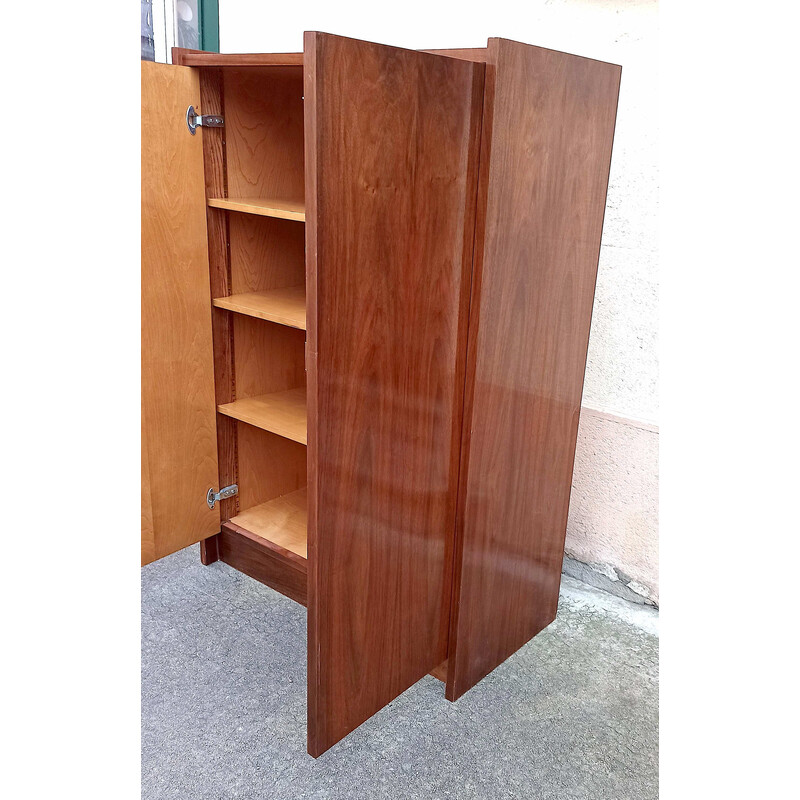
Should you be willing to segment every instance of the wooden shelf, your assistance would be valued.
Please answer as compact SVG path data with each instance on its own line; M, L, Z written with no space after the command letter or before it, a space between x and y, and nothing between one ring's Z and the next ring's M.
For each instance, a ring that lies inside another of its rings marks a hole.
M304 330L306 329L306 317L305 286L295 286L263 292L258 292L238 294L213 300L213 306Z
M305 206L303 201L299 201L271 198L260 198L246 197L244 198L208 198L208 205L216 208L290 220L305 221Z
M306 388L302 387L295 389L238 400L217 407L219 412L257 427L303 444L307 444Z
M231 523L250 532L303 558L307 558L307 490L304 488L246 510L231 519Z

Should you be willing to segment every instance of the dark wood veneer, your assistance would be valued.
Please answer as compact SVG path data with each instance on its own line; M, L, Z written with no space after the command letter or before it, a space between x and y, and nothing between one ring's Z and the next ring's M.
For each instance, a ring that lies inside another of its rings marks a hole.
M574 456L621 71L618 66L500 39L489 39L466 390L447 692L451 701L459 697L555 618L558 598Z
M309 752L316 757L444 660L447 655L447 603L457 480L477 154L484 66L480 64L310 32L305 41L308 383L309 529Z
M217 414L219 486L239 482L240 494L220 504L221 531L200 543L203 564L223 561L308 607L308 751L317 757L428 672L446 682L446 697L455 700L555 618L581 399L621 69L615 65L495 38L484 48L412 51L318 33L306 33L303 53L227 55L173 48L174 64L200 68L199 111L225 114L227 128L202 130L206 198L240 201L206 209L212 298L302 285L304 245L306 289L307 446ZM217 405L304 385L302 329L215 307L211 312ZM305 486L307 469L308 560L256 534L259 516L232 516ZM281 201L294 207L292 220L251 215L254 208Z
M181 63L186 66L201 67L256 66L303 66L303 53L245 53L229 54L190 50L182 49ZM177 63L174 59L173 54L173 63Z
M219 560L219 543L220 535L217 534L200 541L201 563L204 565L209 565Z
M487 48L452 48L450 49L428 49L421 51L428 53L442 55L454 58L484 63L486 59Z
M300 556L260 537L231 522L224 522L218 538L218 551L220 560L303 605L307 605L307 561Z

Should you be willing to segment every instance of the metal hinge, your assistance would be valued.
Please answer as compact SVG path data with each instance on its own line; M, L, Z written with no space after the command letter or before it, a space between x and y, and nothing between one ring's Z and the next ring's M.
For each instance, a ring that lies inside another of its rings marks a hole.
M206 499L210 509L213 509L218 501L231 497L238 494L238 484L232 484L222 489L218 492L215 492L213 488L209 488Z
M195 135L197 127L224 127L224 118L220 115L198 115L191 104L186 111L186 124L191 134Z

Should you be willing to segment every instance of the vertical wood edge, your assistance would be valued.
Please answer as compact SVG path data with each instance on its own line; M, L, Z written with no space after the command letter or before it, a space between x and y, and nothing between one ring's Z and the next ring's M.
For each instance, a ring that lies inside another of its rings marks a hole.
M459 315L460 323L456 370L456 385L463 389L455 398L453 454L455 461L455 480L451 490L453 498L453 536L448 538L446 543L442 622L445 659L438 669L437 676L445 683L450 670L448 658L450 653L454 617L457 613L456 588L460 574L459 570L461 553L458 531L458 503L463 454L465 414L465 394L467 379L467 362L475 261L475 245L484 107L485 83L485 62L473 62L468 164L465 178L467 189L466 195L462 279L462 290Z
M232 314L212 306L212 331L214 360L216 405L233 402L236 398L236 389ZM207 206L206 212L207 220L211 301L216 297L230 296L231 291L231 272L228 216L225 211ZM227 197L227 157L225 132L224 128L202 128L206 197ZM238 482L238 456L237 425L235 420L217 414L217 433L219 472L219 488ZM224 82L222 70L218 68L202 68L200 72L200 113L224 114ZM230 519L239 512L239 496L233 496L220 502L220 521Z
M603 210L600 228L600 234L595 262L594 275L594 280L592 284L592 304L589 316L589 336L591 332L591 324L593 319L596 300L596 290L600 256L602 245L602 233L604 226L607 209L607 199L614 142L616 135L616 120L618 112L618 107L622 67L614 64L604 64L605 67L615 68L617 73L616 82L616 96L611 123L612 129L611 145L609 149L607 166L605 170L605 191L603 195ZM577 435L580 419L580 412L573 419L572 432L573 445L570 462L570 474L574 476L574 465L577 446ZM582 401L585 390L585 377L588 355L589 338L588 335L584 349L583 364L583 377L578 408L582 408ZM558 602L558 595L553 600L548 626L556 618ZM562 554L565 546L566 534L566 525L565 523L561 543ZM571 480L569 488L567 509L571 503L571 495L573 486Z
M219 550L220 534L216 534L206 539L200 541L201 564L207 566L219 560Z
M322 730L325 717L320 711L318 658L319 654L319 597L317 592L319 563L318 550L318 496L317 375L318 325L317 302L317 236L318 208L317 185L318 161L316 113L317 95L317 59L318 33L306 31L304 35L303 58L304 82L304 121L306 236L306 310L307 460L307 556L308 560L307 595L307 750L315 759L325 751L326 732Z
M475 182L475 214L467 341L466 345L459 476L457 492L448 649L448 658L445 695L449 701L456 701L464 692L458 686L458 630L463 552L464 519L469 461L475 374L477 337L480 318L480 302L483 272L483 256L493 121L497 45L495 40L489 39L486 51L486 61L483 67L479 159Z

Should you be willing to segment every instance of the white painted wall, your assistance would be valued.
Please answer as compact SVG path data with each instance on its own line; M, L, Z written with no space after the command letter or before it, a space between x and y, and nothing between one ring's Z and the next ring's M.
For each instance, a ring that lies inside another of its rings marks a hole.
M621 64L623 68L621 92L586 377L567 540L567 553L580 561L595 565L599 573L617 576L646 599L657 601L658 595L658 456L658 409L657 106L658 74L657 3L653 0L506 0L435 3L408 0L401 5L384 6L363 0L337 2L310 0L285 7L253 0L220 0L220 35L222 52L281 52L302 50L302 31L317 30L411 48L484 47L489 36L499 36Z

